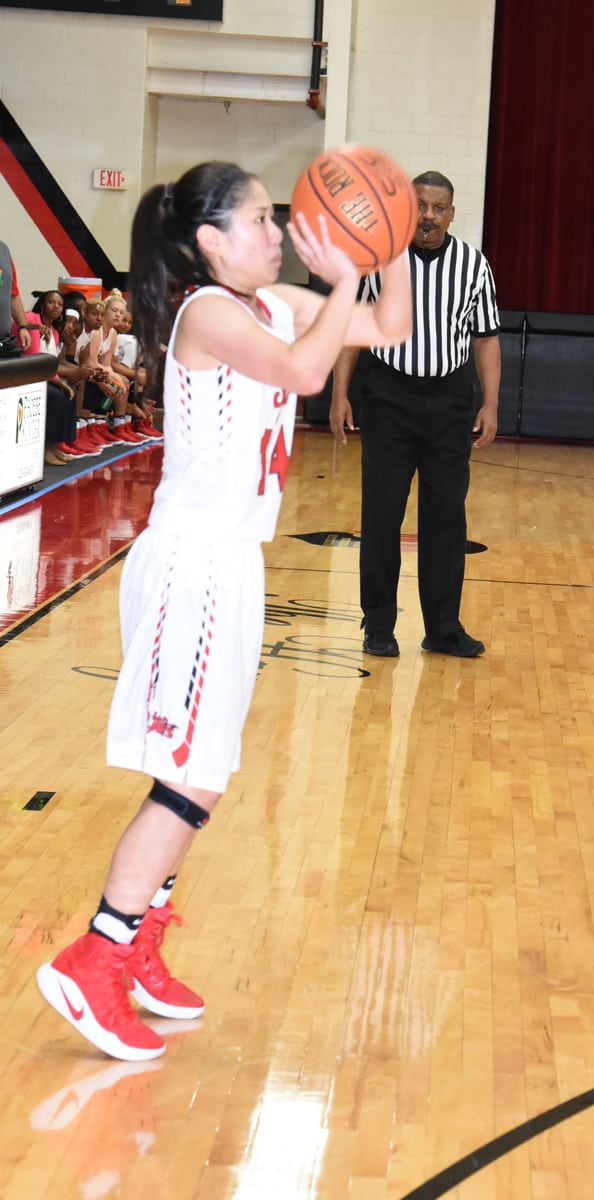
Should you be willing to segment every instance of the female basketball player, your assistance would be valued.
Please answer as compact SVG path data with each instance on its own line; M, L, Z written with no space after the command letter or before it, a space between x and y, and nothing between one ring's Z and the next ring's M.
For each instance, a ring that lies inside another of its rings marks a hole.
M114 1057L133 1060L154 1058L166 1048L160 1037L140 1019L130 1002L129 993L147 1010L166 1017L191 1018L203 1013L203 999L170 976L158 952L166 925L175 918L168 895L197 829L206 824L239 761L241 732L250 701L260 655L264 612L262 542L273 538L292 440L296 395L320 391L343 345L393 344L409 336L411 317L408 273L401 259L386 269L380 300L372 307L356 305L359 274L345 254L333 245L323 218L313 231L300 215L288 231L305 266L331 286L328 298L298 287L275 284L281 263L281 235L264 185L235 165L209 162L187 171L172 188L154 187L141 199L132 229L130 300L146 364L154 370L162 342L168 343L164 381L165 447L163 471L147 527L129 554L121 583L121 619L124 660L109 719L107 762L155 776L149 795L116 846L102 898L87 933L37 972L44 997L93 1044ZM186 293L172 323L175 297Z

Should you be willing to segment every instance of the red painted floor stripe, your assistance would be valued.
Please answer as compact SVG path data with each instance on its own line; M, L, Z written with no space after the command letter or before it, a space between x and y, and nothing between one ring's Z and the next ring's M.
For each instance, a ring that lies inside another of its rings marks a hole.
M0 138L0 171L8 184L34 223L62 263L68 274L75 276L93 277L94 272L84 258L26 173L4 140Z

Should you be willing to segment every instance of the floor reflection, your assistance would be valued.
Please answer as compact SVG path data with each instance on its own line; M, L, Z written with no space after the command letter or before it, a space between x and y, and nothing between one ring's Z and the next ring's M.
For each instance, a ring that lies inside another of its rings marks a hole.
M17 511L0 516L0 632L11 627L85 577L128 545L145 526L161 467L163 449L157 445L148 447L143 452L112 461L83 476L67 481L60 487L20 507Z
M280 1088L278 1082L271 1080L266 1086L260 1102L254 1110L244 1161L237 1167L234 1200L253 1200L256 1196L261 1200L295 1200L313 1195L323 1159L327 1136L322 1119L325 1106L318 1095L297 1095L294 1089Z

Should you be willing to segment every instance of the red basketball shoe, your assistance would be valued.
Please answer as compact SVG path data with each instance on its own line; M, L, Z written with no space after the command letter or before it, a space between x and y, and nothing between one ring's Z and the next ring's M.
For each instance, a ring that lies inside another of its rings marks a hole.
M86 428L85 433L85 441L100 451L104 451L106 444L98 431L98 426L94 423L89 423Z
M77 436L74 445L76 450L83 453L86 456L98 456L102 453L102 448L90 440L87 433L87 428L83 427L77 432Z
M115 435L125 443L140 444L146 444L147 440L145 436L135 433L130 422L125 424L115 425L114 430Z
M155 427L149 419L146 418L141 420L140 419L132 423L135 431L149 438L154 441L159 441L163 439L163 433Z
M182 919L174 912L171 902L162 907L148 909L131 945L132 954L126 967L134 981L132 995L136 1001L149 1011L165 1017L188 1019L200 1016L204 1010L204 1001L200 996L171 976L159 954L159 948L163 941L166 927L173 921L180 926Z
M95 437L99 438L107 445L124 444L122 439L111 432L106 421L101 423L97 423L93 428Z
M129 967L133 946L115 944L96 933L88 932L64 950L50 963L44 964L37 972L38 985L45 999L91 1043L112 1057L132 1061L157 1058L166 1048L162 1039L140 1020L131 1005L129 995Z

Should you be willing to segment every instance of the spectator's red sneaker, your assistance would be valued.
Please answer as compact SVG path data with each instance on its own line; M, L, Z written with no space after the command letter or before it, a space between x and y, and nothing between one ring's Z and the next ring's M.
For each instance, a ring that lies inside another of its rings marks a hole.
M133 420L128 426L134 433L144 441L150 440L146 433L142 427L142 423L138 420Z
M79 430L75 443L76 449L81 451L87 456L99 456L102 451L102 447L88 437L86 428Z
M104 449L107 443L102 439L95 424L88 424L84 432L85 439L88 444L90 444L100 451Z
M204 1002L202 998L182 983L172 978L159 953L166 929L172 920L181 925L181 920L169 902L164 907L148 909L131 945L132 953L129 960L128 969L133 979L132 995L136 1001L149 1011L165 1017L188 1019L200 1016L204 1010Z
M94 426L95 436L101 439L102 442L106 445L124 444L124 440L110 430L106 422Z
M163 440L163 431L156 427L149 418L145 418L141 423L141 432L144 432L155 440Z
M88 932L64 950L50 963L44 964L37 972L38 985L45 999L91 1043L112 1057L132 1061L156 1058L165 1051L165 1042L141 1021L132 1008L129 997L128 966L133 950L132 946L115 944L96 933Z
M114 433L126 443L136 444L140 445L148 440L143 436L136 434L132 428L131 423L128 423L114 426Z

